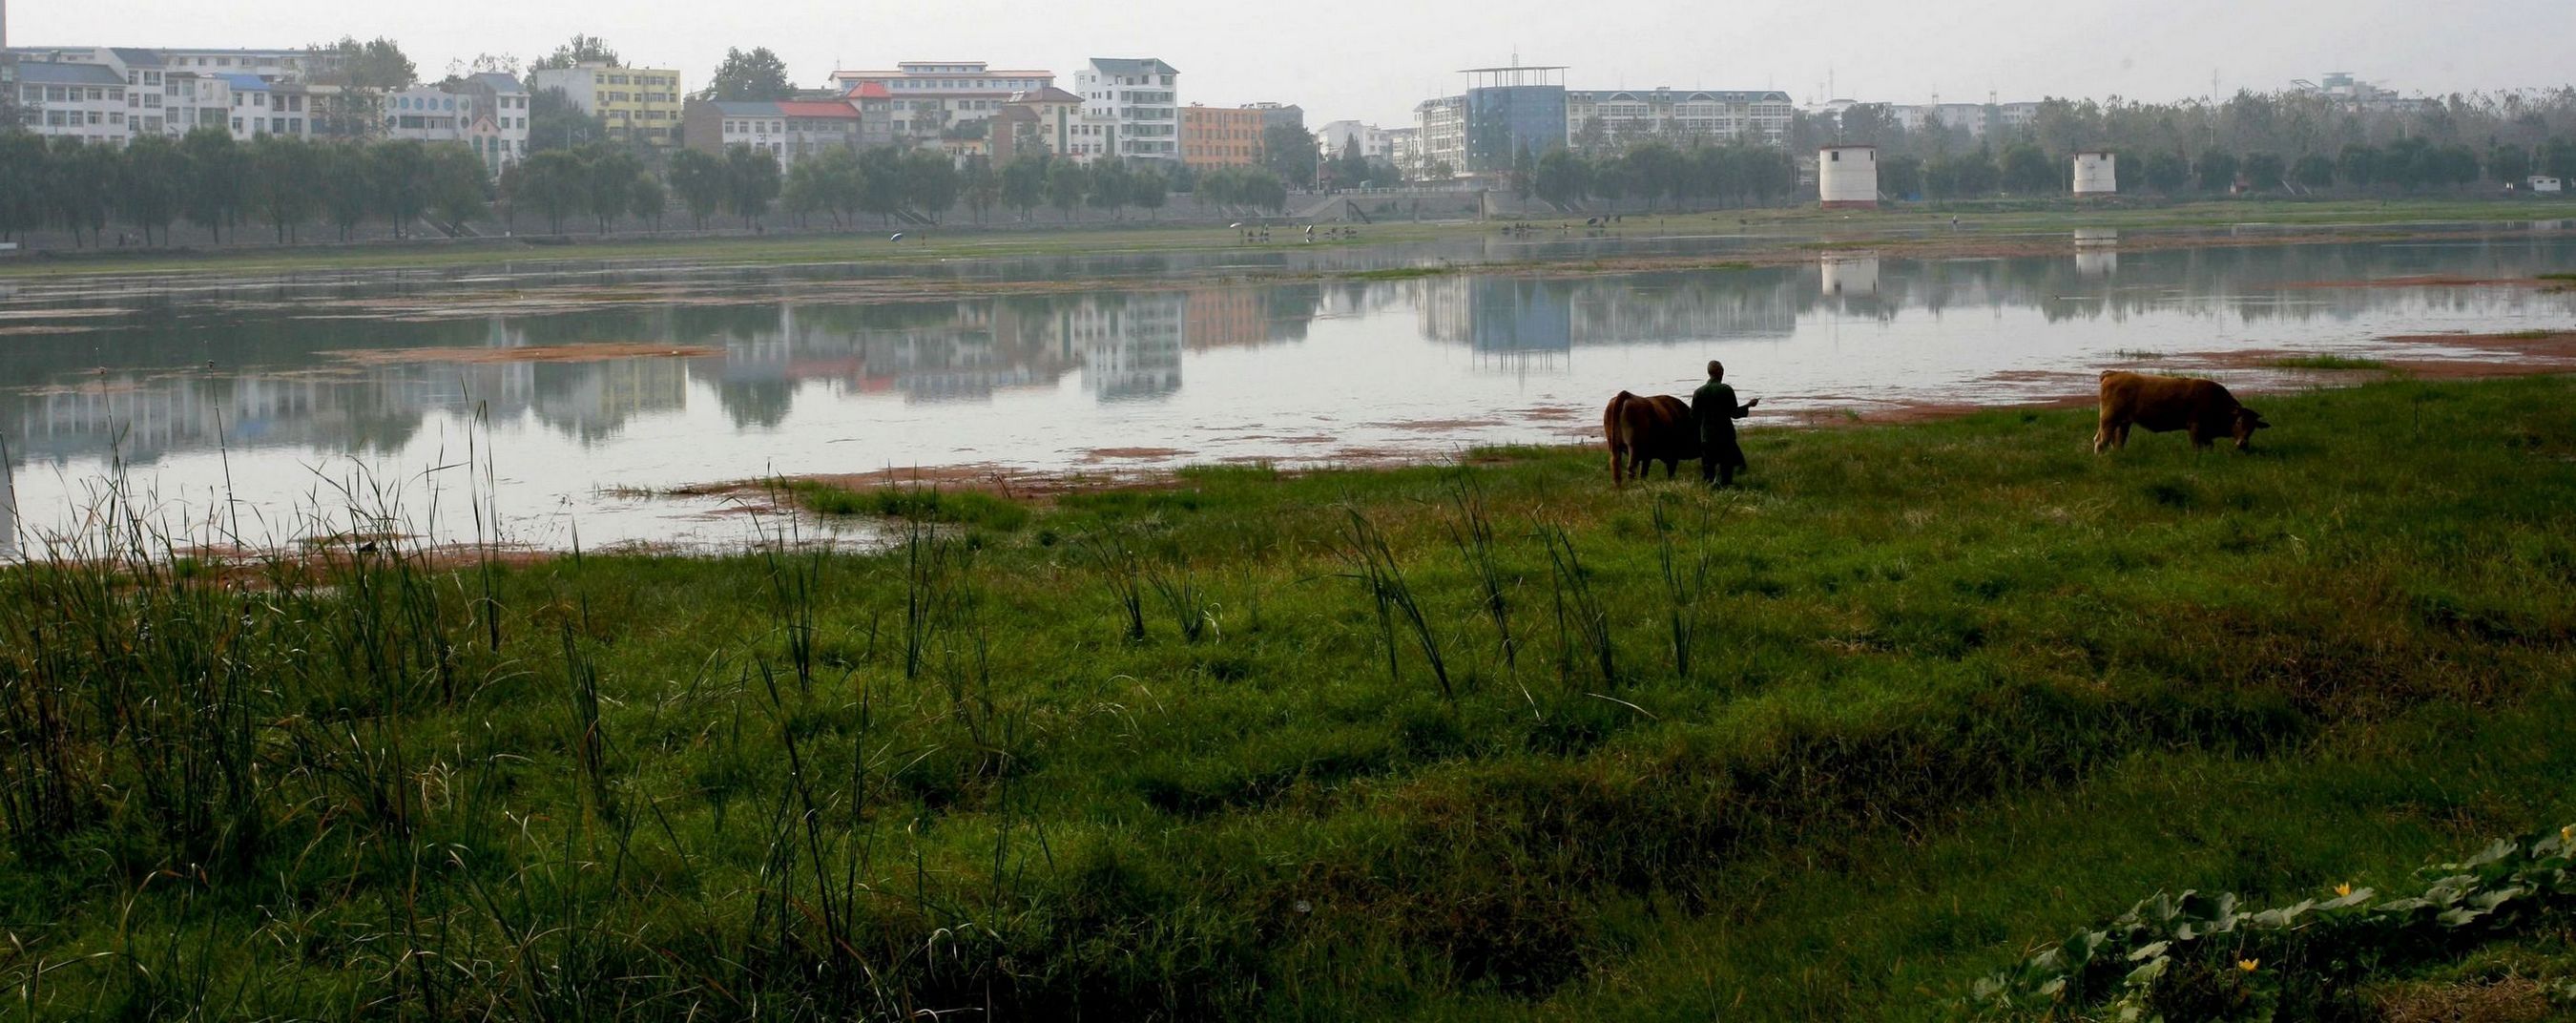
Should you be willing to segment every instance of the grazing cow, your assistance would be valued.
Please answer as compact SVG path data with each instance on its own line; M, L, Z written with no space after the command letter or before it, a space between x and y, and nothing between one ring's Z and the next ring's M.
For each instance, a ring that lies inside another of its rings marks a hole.
M2224 386L2206 379L2152 376L2123 371L2104 371L2100 376L2099 423L2093 447L2097 453L2116 447L2124 449L2130 427L2137 424L2153 432L2186 430L2195 449L2208 449L2219 435L2231 435L2238 450L2249 451L2252 432L2269 426L2256 411L2241 405Z
M1701 445L1692 412L1681 399L1671 396L1642 397L1623 390L1611 400L1605 410L1604 429L1610 450L1615 486L1630 478L1642 479L1650 461L1662 461L1671 479L1680 460L1699 458Z

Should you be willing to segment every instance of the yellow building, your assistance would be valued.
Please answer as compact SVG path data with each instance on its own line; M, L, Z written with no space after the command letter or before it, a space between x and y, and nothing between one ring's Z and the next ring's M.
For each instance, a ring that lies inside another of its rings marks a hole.
M629 68L590 62L568 68L540 69L533 74L536 89L561 88L576 109L602 117L612 140L639 141L658 146L676 146L682 141L683 103L680 72L673 69Z

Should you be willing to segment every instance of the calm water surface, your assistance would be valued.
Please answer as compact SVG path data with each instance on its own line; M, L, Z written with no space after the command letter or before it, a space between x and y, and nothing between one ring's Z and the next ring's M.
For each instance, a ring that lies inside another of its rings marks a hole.
M1842 253L1804 266L1550 278L1492 272L1408 280L1227 284L1229 269L1328 271L1578 252L1724 253L1729 239L1472 241L1419 246L762 269L637 266L570 268L540 276L480 271L309 275L251 281L100 279L0 285L0 430L9 476L0 500L0 549L76 527L116 473L167 528L194 534L218 519L266 542L350 525L349 506L396 509L412 531L470 539L477 492L506 540L548 548L639 540L728 545L752 538L753 524L718 500L628 497L623 492L757 477L972 464L1104 471L1257 458L1293 464L1436 455L1471 445L1590 438L1610 393L1686 392L1712 357L1774 423L1845 408L2047 397L2137 354L2266 349L2384 354L2390 335L2576 328L2576 296L2513 287L2321 288L2299 284L2429 274L2511 278L2576 266L2576 233L2540 228L2412 241L2116 252L2095 248L2013 259L1909 261ZM983 298L904 298L905 284L1053 280L1072 274L1111 278L1092 291ZM597 342L649 345L690 354L568 362L514 360L483 350Z

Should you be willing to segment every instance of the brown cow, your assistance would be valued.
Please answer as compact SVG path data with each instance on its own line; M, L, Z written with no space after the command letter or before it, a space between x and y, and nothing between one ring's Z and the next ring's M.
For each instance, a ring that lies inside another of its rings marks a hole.
M2208 449L2218 435L2230 435L2239 451L2249 451L2252 432L2269 426L2256 411L2241 405L2224 386L2206 379L2152 376L2123 371L2103 371L2100 377L2099 423L2093 449L2098 453L2114 447L2124 448L2132 424L2157 432L2186 430L2195 449Z
M1680 460L1699 458L1701 448L1696 424L1688 404L1674 396L1640 397L1624 390L1612 398L1605 410L1604 425L1616 485L1630 478L1642 479L1650 461L1663 461L1671 479Z

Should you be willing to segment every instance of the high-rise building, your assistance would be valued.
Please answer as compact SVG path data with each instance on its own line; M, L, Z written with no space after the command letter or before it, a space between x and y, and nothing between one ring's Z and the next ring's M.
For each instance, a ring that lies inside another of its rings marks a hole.
M1156 58L1094 58L1076 74L1076 92L1086 103L1077 143L1077 159L1091 160L1106 156L1129 160L1179 162L1181 158L1177 69Z

